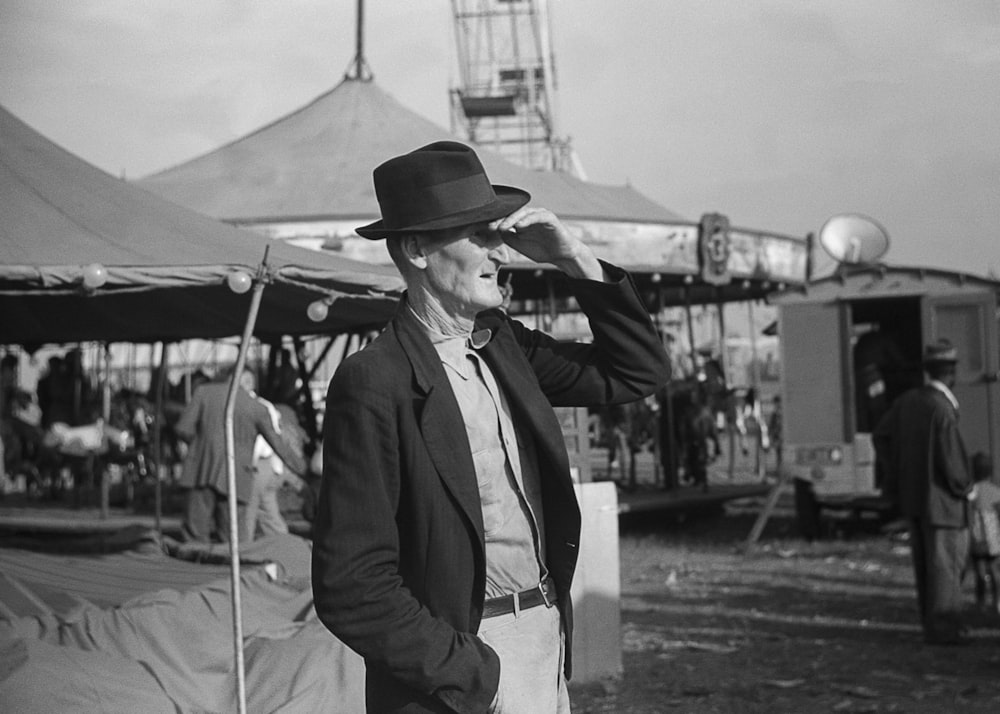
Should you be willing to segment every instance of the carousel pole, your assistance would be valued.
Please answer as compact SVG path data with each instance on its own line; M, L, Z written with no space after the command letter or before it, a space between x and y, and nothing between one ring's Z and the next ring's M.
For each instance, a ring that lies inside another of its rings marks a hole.
M751 351L751 360L750 381L757 399L757 404L762 405L758 355L753 300L747 302L748 313L749 335ZM758 425L757 437L755 443L755 472L762 481L765 475L765 467L762 442L766 427L762 422L763 411L761 407L759 416L761 421Z
M721 296L717 294L717 314L719 333L719 361L726 390L725 402L727 406L726 427L728 442L728 480L733 482L735 475L735 464L736 454L735 450L736 424L736 413L737 405L734 391L730 386L728 371L729 364L727 349L724 302Z
M240 583L239 543L240 539L235 457L234 414L235 402L240 385L240 377L246 363L246 358L252 337L267 275L268 246L253 283L253 292L235 366L231 377L225 409L225 442L227 462L227 486L228 494L231 591L233 627L233 643L237 680L237 702L239 714L246 714L246 692ZM245 273L237 272L230 275L228 282L233 292L245 292L249 277Z
M546 270L545 278L547 293L547 302L548 308L546 326L546 331L551 331L555 322L557 316L557 312L555 290L551 273Z
M162 486L161 482L162 446L161 430L164 425L161 421L163 413L163 396L166 377L168 348L167 342L161 342L159 365L155 387L153 445L153 462L152 467L154 479L154 504L155 526L157 533L162 535Z
M110 425L111 417L111 386L110 381L111 373L111 358L110 343L105 342L101 351L102 359L101 377L102 405L102 418L104 426ZM109 475L104 463L95 457L92 463L98 468L100 518L105 519L109 518L110 502L110 490Z
M699 366L696 354L695 340L691 302L690 286L685 285L684 290L684 304L689 344L689 352L692 368L692 374L697 376Z
M691 373L697 386L698 379L699 367L695 345L694 320L691 303L691 290L689 280L690 276L687 276L683 290L685 315L689 344L689 355L692 369ZM692 476L689 470L686 456L680 456L677 461L684 464L685 478L692 483ZM685 442L678 444L678 451L684 452L688 446ZM695 391L695 400L699 399ZM680 418L684 418L682 414Z
M656 286L656 327L661 343L665 351L667 348L667 339L663 316L664 306L664 289L662 283L662 278L658 272L651 277ZM653 471L654 483L659 484L661 479L666 483L666 474L662 472L662 453L666 445L661 444L661 428L656 428L653 434ZM665 389L665 403L669 404L669 379ZM668 418L663 412L657 414L658 421Z
M311 388L308 368L304 354L305 350L301 337L293 336L294 355L299 378L301 382L300 389L300 395L303 399L304 411L307 433L314 444L318 438L318 421Z
M759 359L757 344L757 332L755 326L755 314L753 300L747 301L748 315L748 321L750 328L749 333L751 352L752 367L750 375L752 386L759 391L760 385L760 371L758 357Z

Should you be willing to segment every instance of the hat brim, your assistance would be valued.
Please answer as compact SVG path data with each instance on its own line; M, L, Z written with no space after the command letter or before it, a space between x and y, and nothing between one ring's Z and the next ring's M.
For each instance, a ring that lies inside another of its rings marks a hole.
M529 193L521 189L500 185L493 185L496 200L488 204L438 218L424 223L402 227L387 228L381 219L370 224L355 229L360 236L370 240L377 240L396 235L402 235L417 232L442 230L491 221L505 217L527 203L531 198Z

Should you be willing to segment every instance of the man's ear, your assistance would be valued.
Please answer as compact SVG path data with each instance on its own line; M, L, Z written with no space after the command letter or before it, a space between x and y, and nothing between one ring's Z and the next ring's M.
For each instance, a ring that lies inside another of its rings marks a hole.
M421 270L427 268L427 254L420 236L416 234L406 234L400 238L403 255L410 264Z

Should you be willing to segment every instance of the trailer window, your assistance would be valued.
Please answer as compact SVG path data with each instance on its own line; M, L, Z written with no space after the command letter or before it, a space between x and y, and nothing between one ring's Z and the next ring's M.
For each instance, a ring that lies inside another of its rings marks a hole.
M935 309L937 318L936 326L939 336L950 340L953 344L964 346L959 355L960 363L965 366L965 373L976 373L984 371L983 359L984 351L982 341L981 316L978 310L967 305L937 305Z

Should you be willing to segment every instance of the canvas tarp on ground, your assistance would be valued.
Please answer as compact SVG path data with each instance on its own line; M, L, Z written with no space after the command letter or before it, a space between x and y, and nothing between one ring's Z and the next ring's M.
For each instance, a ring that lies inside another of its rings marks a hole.
M226 285L228 275L238 269L254 273L269 248L267 280L255 334L266 339L284 335L335 333L349 328L378 327L390 317L403 282L393 268L375 266L298 248L237 229L177 205L108 174L59 147L0 107L0 316L0 344L34 344L90 340L145 342L240 335L250 302L250 294L235 295ZM311 322L305 313L308 304L325 295L335 298L323 323ZM106 270L107 282L97 290L87 290L82 282L86 266L99 263Z
M26 714L65 711L143 712L236 711L236 680L233 651L230 588L226 565L185 561L166 554L182 550L149 534L135 539L134 549L108 555L56 555L0 548L0 662L0 699L6 709ZM241 584L248 712L358 712L364 710L364 666L362 660L328 632L316 618L310 589L308 542L294 535L266 537L240 549L244 567ZM218 556L201 559L221 562L226 555L220 550Z

